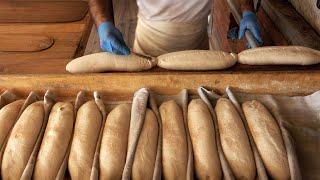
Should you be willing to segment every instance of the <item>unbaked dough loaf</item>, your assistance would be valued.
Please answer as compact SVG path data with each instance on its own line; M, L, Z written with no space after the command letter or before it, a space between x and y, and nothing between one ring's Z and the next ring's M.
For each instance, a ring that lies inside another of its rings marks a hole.
M262 47L245 50L238 54L238 58L239 58L238 62L242 64L255 65L311 65L320 63L320 51L315 50L310 48L299 46L271 46L269 47Z
M228 53L221 51L199 50L188 50L186 51L181 51L169 53L162 55L158 56L158 66L165 69L174 70L215 70L226 69L236 64L237 60L237 55L232 53Z
M21 108L24 102L24 100L18 100L8 104L2 108L1 107L0 114L0 149L1 149L5 142L6 138L9 134L10 131L13 127L16 122L17 119Z
M121 179L122 174L126 159L130 123L131 105L127 104L121 104L114 108L109 114L106 120L101 143L100 154L99 163L100 161L100 179L104 179L108 180L115 179Z
M69 144L71 140L73 130L74 120L74 116L73 105L68 102L57 102L53 107L50 113L47 126L45 132L40 149L38 155L34 172L33 177L35 180L40 179L38 180L47 179L55 179L62 164L67 152Z
M194 99L189 103L188 110L188 126L192 144L194 153L194 158L195 172L198 179L210 179L214 180L215 179L220 180L222 176L222 172L219 158L218 153L215 134L215 130L212 118L209 110L206 104L200 99Z
M68 163L68 168L72 179L88 179L90 178L93 162L94 155L102 123L102 115L95 102L96 101L88 101L79 108L77 114L72 143Z
M44 105L43 101L39 101L32 104L27 107L23 112L14 126L11 133L9 138L4 152L2 164L1 168L2 180L13 179L20 179L25 168L28 162L37 140L43 123L44 117Z
M230 100L224 98L220 98L217 102L215 109L219 130L222 148L227 161L229 164L234 175L236 179L242 179L251 180L255 179L256 173L256 169L254 157L246 131L240 116Z
M83 56L73 60L66 65L66 70L71 73L93 73L111 71L141 71L150 69L156 65L156 61L154 59L150 60L144 57L141 57L137 55L133 54L126 56L118 55L106 52L102 52Z
M130 177L134 180L139 180L143 179L148 180L152 180L153 176L156 158L157 152L158 139L158 135L159 129L157 119L155 115L152 110L148 109L146 111L145 119L141 133L139 139L134 159L132 170L132 177Z
M162 160L163 174L164 179L186 179L187 168L188 160L188 150L186 133L182 110L179 106L174 100L163 102L159 108L160 113L162 122L163 132L162 156Z
M282 137L280 129L276 121L264 105L257 101L255 100L243 103L242 107L251 133L253 137L255 143L260 154L267 171L272 178L282 180L290 179L290 175L288 161L286 151Z

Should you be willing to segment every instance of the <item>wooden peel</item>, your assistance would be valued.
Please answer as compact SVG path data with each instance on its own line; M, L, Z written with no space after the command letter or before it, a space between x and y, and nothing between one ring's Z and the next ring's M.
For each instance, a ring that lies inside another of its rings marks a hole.
M54 42L53 38L45 36L35 35L28 35L18 34L20 35L14 34L0 34L0 52L36 52L50 48L53 44Z
M0 2L0 23L14 22L18 23L19 22L27 23L25 22L69 22L81 20L86 14L88 10L88 3L84 1L7 1L3 2Z

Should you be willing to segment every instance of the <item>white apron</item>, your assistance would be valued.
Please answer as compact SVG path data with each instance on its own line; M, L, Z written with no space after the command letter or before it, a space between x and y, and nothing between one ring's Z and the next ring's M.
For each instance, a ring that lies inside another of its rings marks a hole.
M208 37L207 32L208 18L211 8L211 0L137 0L139 11L138 16L138 20L135 39L133 49L134 52L151 56L158 56L165 53L184 50L195 49L208 49Z

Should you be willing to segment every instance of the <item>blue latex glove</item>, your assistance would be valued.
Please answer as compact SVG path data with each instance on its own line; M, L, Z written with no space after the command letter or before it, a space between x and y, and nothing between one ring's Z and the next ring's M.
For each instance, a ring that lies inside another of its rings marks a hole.
M101 24L100 24L98 28L98 32L100 40L100 46L102 50L108 52L113 53L119 55L128 55L130 54L130 50L126 45L122 36L121 32L110 22L105 22Z
M260 46L261 44L262 46L263 42L260 35L260 28L255 13L254 13L250 11L244 11L243 13L243 17L240 23L239 38L240 39L242 39L244 37L246 30L252 31L251 32Z

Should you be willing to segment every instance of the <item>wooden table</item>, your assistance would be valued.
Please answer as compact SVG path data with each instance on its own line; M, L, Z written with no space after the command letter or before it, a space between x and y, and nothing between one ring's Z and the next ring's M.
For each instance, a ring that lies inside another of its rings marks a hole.
M306 95L314 92L320 90L320 77L318 71L296 72L257 72L253 73L245 72L230 73L225 71L220 72L208 72L204 73L196 72L162 72L124 73L84 74L73 75L67 74L35 75L4 75L0 76L0 90L12 89L22 96L26 96L31 91L35 91L42 94L48 89L52 89L61 97L75 97L78 91L85 90L90 92L95 91L101 92L104 97L110 100L126 100L131 97L135 91L143 87L147 87L161 94L175 94L184 88L188 89L191 94L195 94L198 87L203 86L213 89L222 94L226 87L230 86L239 91L251 93L263 93L287 95Z

